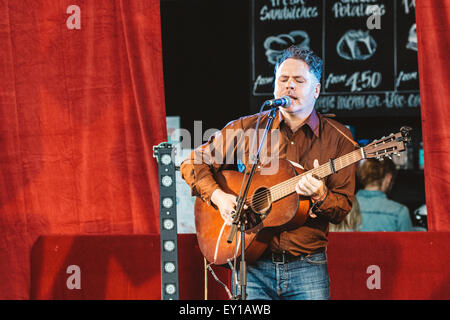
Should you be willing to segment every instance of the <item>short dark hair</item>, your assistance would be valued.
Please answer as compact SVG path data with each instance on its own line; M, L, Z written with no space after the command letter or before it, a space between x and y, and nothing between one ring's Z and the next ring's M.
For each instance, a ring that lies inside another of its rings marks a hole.
M290 58L297 59L304 61L309 67L311 73L317 78L318 82L322 81L321 80L322 68L323 63L321 58L315 54L312 50L306 49L293 45L283 51L278 61L275 66L275 74L281 64L286 60Z

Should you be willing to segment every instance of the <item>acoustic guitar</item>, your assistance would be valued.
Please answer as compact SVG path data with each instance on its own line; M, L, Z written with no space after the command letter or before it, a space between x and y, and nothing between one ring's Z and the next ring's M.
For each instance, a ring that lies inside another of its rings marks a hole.
M307 218L310 207L310 202L308 197L299 196L295 191L295 187L301 177L309 173L323 178L357 162L363 159L376 158L398 154L406 149L405 144L410 142L409 132L412 128L402 127L400 132L382 138L336 159L332 159L328 162L308 171L295 168L288 160L280 159L277 173L273 175L261 175L260 171L256 171L245 202L249 208L244 210L245 220L245 256L248 263L254 262L263 254L274 234L281 227L285 230L297 228L304 224ZM198 241L201 252L210 263L221 265L240 256L240 237L236 237L231 244L226 241L232 227L225 224L218 209L197 197L195 204L195 222ZM214 176L222 190L228 193L238 195L241 188L244 173L230 170L224 170Z

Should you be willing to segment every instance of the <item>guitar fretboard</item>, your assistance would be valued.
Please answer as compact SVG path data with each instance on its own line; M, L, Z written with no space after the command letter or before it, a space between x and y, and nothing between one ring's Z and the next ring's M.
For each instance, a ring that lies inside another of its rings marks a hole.
M307 174L312 173L310 174L315 175L322 179L346 167L363 159L364 157L364 152L362 148L356 150L322 165L316 168L310 170L292 178L273 186L269 189L272 202L276 201L294 192L295 192L295 187L301 178Z

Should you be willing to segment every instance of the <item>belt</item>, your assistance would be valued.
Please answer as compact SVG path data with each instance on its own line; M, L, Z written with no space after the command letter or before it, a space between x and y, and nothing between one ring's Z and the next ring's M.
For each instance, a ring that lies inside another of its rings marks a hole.
M282 253L277 253L269 251L268 251L263 255L266 257L271 259L273 263L280 263L282 264L291 262L301 260L305 257L307 257L311 255L312 254L320 253L325 251L325 247L320 249L312 253L307 255L301 254L297 256L291 254L285 251Z
M273 263L287 263L303 259L303 257L302 255L296 256L286 252L280 253L271 252L271 258Z

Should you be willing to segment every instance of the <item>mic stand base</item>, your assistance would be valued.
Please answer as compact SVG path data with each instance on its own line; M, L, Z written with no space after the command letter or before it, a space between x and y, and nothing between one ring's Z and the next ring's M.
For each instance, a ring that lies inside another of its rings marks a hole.
M241 253L240 270L240 274L241 300L246 300L247 294L246 295L247 278L246 280L247 272L246 268L245 251L245 242L244 244L245 238L244 228L244 223L245 222L241 221L240 231L241 237Z

